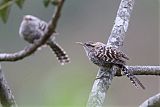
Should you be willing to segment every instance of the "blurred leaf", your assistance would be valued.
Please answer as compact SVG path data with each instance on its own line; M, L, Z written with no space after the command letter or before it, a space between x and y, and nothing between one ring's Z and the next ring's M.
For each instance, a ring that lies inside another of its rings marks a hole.
M13 4L15 2L12 0L4 0L0 2L0 10L2 10L4 8L9 6Z
M9 15L11 4L14 2L11 0L3 0L0 4L0 16L3 22L6 23Z
M45 7L48 7L49 3L50 5L50 0L43 0L43 3Z
M2 10L0 10L0 16L3 22L6 23L9 15L10 9L10 7L7 7Z
M16 4L17 4L19 8L22 8L25 1L26 0L16 0Z

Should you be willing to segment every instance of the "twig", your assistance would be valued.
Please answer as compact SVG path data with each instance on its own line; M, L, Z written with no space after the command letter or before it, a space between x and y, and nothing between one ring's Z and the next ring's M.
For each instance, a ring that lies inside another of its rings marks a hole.
M158 93L158 94L152 97L151 97L141 104L139 107L160 107L160 93Z
M119 48L122 47L125 36L125 34L127 31L129 23L129 21L132 9L133 9L134 1L135 0L122 0L119 7L115 21L115 23L111 32L111 34L108 40L107 45L108 46L115 47ZM114 66L109 69L106 69L104 72L104 68L99 69L97 76L98 77L103 76L107 78L104 78L95 80L94 84L93 85L92 90L89 97L87 105L87 107L102 107L103 103L104 102L107 90L108 89L113 77L115 74ZM111 72L113 73L110 73ZM105 76L106 75L108 76Z
M60 1L55 10L55 14L53 14L53 16L50 22L49 23L48 29L47 31L41 39L35 43L30 45L22 50L18 52L14 53L1 53L0 56L0 61L15 61L20 60L28 56L29 56L35 52L38 48L39 47L46 43L46 42L55 31L58 21L60 17L61 12L63 4L65 0L60 0Z
M15 100L10 88L9 87L6 80L2 70L1 68L1 64L0 66L0 97L1 103L3 107L17 107Z
M132 74L137 75L153 75L160 76L160 66L127 66L129 72L132 72ZM119 72L121 71L117 71L115 75L116 76L121 76L123 75Z

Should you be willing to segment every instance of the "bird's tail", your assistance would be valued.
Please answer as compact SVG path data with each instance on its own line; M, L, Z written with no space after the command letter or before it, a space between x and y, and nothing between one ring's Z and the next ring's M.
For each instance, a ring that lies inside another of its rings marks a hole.
M61 48L62 47L58 45L55 41L49 40L47 43L47 45L51 46L50 47L54 52L58 60L61 64L62 65L63 65L70 62L70 60L68 56L65 51Z
M140 85L142 89L145 89L144 85L141 83L139 79L130 72L128 70L125 66L122 66L122 71L130 80L136 88L138 88L137 84L139 84L139 87Z

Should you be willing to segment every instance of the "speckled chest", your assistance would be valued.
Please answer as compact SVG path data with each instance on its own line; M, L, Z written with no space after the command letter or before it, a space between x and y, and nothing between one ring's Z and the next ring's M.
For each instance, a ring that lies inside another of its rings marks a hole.
M117 65L115 64L125 65L125 61L121 59L119 59L114 56L119 53L114 52L115 50L111 48L109 48L105 46L100 46L102 47L99 47L96 49L91 50L88 54L89 59L95 64L99 66L103 66L104 67L108 65L109 64L114 64Z

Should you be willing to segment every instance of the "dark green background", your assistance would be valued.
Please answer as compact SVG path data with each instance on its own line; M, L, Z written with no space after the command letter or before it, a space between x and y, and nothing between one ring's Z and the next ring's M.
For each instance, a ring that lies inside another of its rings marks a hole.
M63 10L62 16L56 30L61 34L56 37L57 42L66 50L71 59L71 63L64 66L61 66L57 61L52 51L48 48L44 48L33 55L17 62L6 62L2 63L2 67L5 73L8 82L15 96L17 102L20 107L85 107L93 83L97 73L98 67L88 61L83 49L74 42L81 41L83 42L88 41L95 41L106 42L112 28L119 4L121 0L66 0ZM159 0L135 0L135 5L131 17L129 28L125 40L123 50L131 59L128 63L128 65L159 65L159 4ZM27 44L18 34L19 26L24 15L29 14L36 16L46 21L50 19L54 10L53 6L49 6L48 8L44 8L42 0L26 0L23 9L21 10L15 5L13 5L7 24L3 24L0 20L0 53L9 52L15 52L24 48ZM137 76L146 87L146 90L136 89L126 77L115 77L113 80L108 92L104 107L136 107L149 97L154 95L160 91L159 84L159 76Z

